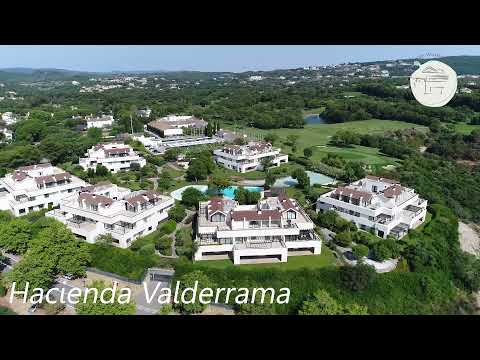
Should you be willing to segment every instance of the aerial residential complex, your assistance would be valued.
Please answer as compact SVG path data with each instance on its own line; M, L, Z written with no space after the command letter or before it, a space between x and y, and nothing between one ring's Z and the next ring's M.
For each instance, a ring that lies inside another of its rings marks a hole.
M187 116L170 115L165 117L155 120L151 122L146 125L146 129L153 133L158 135L162 137L181 136L183 135L183 128L191 128L199 130L205 128L208 124L205 120L197 118L189 115Z
M110 127L113 125L114 121L114 117L111 115L103 115L99 117L95 117L91 116L87 117L86 116L87 128L99 128Z
M255 170L263 170L263 161L270 161L271 164L278 166L283 163L288 163L288 156L280 153L281 149L272 147L271 143L261 142L251 142L246 145L226 145L221 149L214 150L214 157L216 162L224 167L243 173Z
M390 234L398 239L407 234L409 229L415 228L425 221L427 204L427 200L422 199L413 189L402 186L398 181L372 176L368 176L363 179L321 195L317 202L317 211L334 210L342 217L347 220L352 221L362 230L372 231L380 237L385 238Z
M94 146L85 154L86 158L80 158L79 165L86 170L91 169L95 170L97 165L103 165L114 174L120 170L129 169L131 164L136 163L142 167L146 165L146 160L140 156L128 145L119 142L117 143L99 144Z
M321 254L321 240L314 231L314 223L294 199L287 198L284 194L277 197L267 197L261 200L255 205L239 205L236 201L225 198L214 198L204 202L200 202L199 207L196 243L198 247L194 257L195 260L212 260L229 258L233 259L234 264L240 264L262 262L286 262L289 255Z
M48 163L21 167L9 174L0 180L0 210L9 210L16 216L21 216L30 212L57 206L62 198L69 195L77 192L82 187L88 184L84 181L59 168L53 166Z
M66 224L73 233L83 238L90 243L94 243L100 235L112 235L114 245L123 248L128 248L137 237L148 234L154 231L160 222L168 217L168 211L174 204L173 198L151 191L140 191L132 192L128 189L109 183L99 183L99 184L82 188L80 192L66 198L60 202L60 208L50 211L46 215L54 218Z

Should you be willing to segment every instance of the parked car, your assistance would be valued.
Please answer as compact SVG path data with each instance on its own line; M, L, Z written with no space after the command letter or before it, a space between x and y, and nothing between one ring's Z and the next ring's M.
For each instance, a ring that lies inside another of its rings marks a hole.
M63 274L63 278L65 278L67 280L71 280L75 279L75 276L73 274L69 273L64 275Z

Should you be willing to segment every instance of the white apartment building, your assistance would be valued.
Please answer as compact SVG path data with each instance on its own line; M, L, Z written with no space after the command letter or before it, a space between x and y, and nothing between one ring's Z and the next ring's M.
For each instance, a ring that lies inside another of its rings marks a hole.
M6 112L1 115L2 122L3 120L7 126L10 125L11 125L17 122L17 119L15 115L11 112Z
M251 142L246 145L226 145L221 149L214 150L214 158L216 162L224 167L243 173L255 170L262 170L263 168L262 162L268 159L273 165L280 166L280 164L288 162L288 155L280 154L281 148L273 148L271 144L263 142Z
M12 173L8 174L0 180L0 210L9 210L16 216L20 216L25 215L30 212L57 206L62 199L76 192L88 183L50 164L39 164L37 165L20 167Z
M132 192L128 189L109 183L101 183L85 187L78 193L72 195L62 200L59 208L45 214L66 224L73 233L90 243L94 243L100 235L111 234L115 245L122 248L128 248L136 238L153 232L161 221L167 219L169 210L174 204L174 199L152 191L140 191Z
M87 128L99 128L110 127L113 125L114 121L114 117L111 115L104 115L100 117L94 117L92 116L86 117Z
M294 199L293 200L281 195L277 197L268 197L259 201L257 205L239 205L236 201L225 198L215 198L199 204L196 240L198 247L194 257L195 260L210 260L232 258L235 264L266 262L286 262L289 255L321 254L321 240L314 231L314 223Z
M360 230L373 231L377 236L384 238L391 235L398 239L407 234L409 230L415 228L425 221L427 210L427 200L422 199L413 189L402 186L398 181L372 176L367 177L344 187L339 187L332 191L321 195L317 202L317 211L335 210L342 218L354 222Z
M131 163L137 163L142 167L146 165L146 160L135 152L130 146L120 142L118 143L98 144L89 149L84 158L80 158L79 165L86 170L91 169L95 170L97 165L103 165L114 174L120 170L129 170Z

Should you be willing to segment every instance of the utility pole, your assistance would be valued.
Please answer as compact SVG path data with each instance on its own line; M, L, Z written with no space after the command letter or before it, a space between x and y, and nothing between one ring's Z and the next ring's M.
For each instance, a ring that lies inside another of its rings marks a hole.
M132 115L130 114L131 129L131 133L133 136L133 124Z

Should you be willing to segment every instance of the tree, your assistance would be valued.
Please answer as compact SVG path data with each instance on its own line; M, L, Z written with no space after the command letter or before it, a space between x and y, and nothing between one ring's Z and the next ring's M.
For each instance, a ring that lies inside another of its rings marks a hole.
M178 158L176 157L181 154L181 150L178 148L170 148L165 151L164 155L163 155L165 160L170 161L174 161Z
M317 290L310 299L304 301L299 311L299 315L338 315L342 314L343 310L341 305L334 299L330 295L327 291L323 290Z
M308 147L303 150L304 154L304 155L306 158L310 158L313 154L313 151L311 147Z
M158 187L163 190L167 190L175 183L171 174L167 169L163 169L161 173L159 175L157 182Z
M104 166L100 164L99 163L96 167L95 174L96 177L105 177L109 175L110 173L108 169Z
M37 237L32 240L31 245L26 257L30 258L33 257L53 266L54 274L71 274L76 277L82 277L86 275L85 268L91 260L90 254L86 243L77 239L65 225L57 221L45 228L38 233Z
M310 178L309 178L307 173L306 172L303 168L299 168L295 170L292 175L292 178L296 179L298 183L298 187L302 188L303 189L308 189L310 185Z
M273 164L270 158L268 157L261 160L261 164L264 172L267 172L268 170Z
M189 187L184 192L183 190L181 203L187 207L190 208L194 207L197 208L199 204L199 202L205 200L205 196L203 193L196 189L192 187Z
M168 214L170 219L171 219L178 223L182 222L186 215L186 211L184 206L178 203L174 205L174 207L169 210Z
M291 146L293 154L294 152L295 154L297 146L297 142L299 137L298 135L288 135L287 138L287 144Z
M121 299L118 293L114 294L113 303L109 303L105 304L100 301L100 297L99 295L95 302L95 296L92 290L88 295L85 303L83 303L83 297L82 295L81 300L76 306L76 312L80 315L134 315L136 310L135 302L131 300L129 303L122 303L126 298L124 295ZM99 294L108 287L106 285L103 281L95 281L88 287L97 289Z
M211 182L219 191L221 191L229 186L229 180L225 177L220 175L216 175L212 177Z
M352 291L361 291L367 288L372 283L375 278L376 274L375 270L370 266L359 262L356 266L342 266L339 271L340 271L340 278L343 286Z
M392 248L385 242L388 240L381 240L372 245L371 249L372 251L372 257L375 261L382 262L393 257Z
M352 182L360 179L365 177L366 176L366 172L362 163L361 162L357 162L349 161L351 162L347 162L344 168L344 175L342 176L342 180L346 182Z
M352 241L352 233L349 231L342 231L344 232L337 233L334 240L336 244L342 247L348 247L351 245Z
M269 133L264 136L264 140L269 143L273 145L278 139L280 137L274 133Z
M2 248L7 252L17 254L24 254L27 250L32 237L31 231L30 224L27 220L21 219L16 219L9 222L4 223L0 225L0 248Z
M23 290L26 288L26 284L29 283L29 288L28 295L32 294L34 288L41 288L46 292L53 282L55 270L54 272L55 265L51 262L46 262L42 259L28 256L19 261L13 268L13 269L6 274L6 279L10 284L15 283L16 290Z
M357 260L361 260L364 257L368 256L369 250L369 248L365 245L361 244L357 244L359 245L355 245L352 249L352 252L355 257Z
M264 184L266 188L271 188L274 184L276 181L276 176L270 171L269 170L266 174L265 179L265 184Z
M198 182L199 180L203 180L207 178L208 174L208 170L205 163L200 159L194 159L190 164L188 169L186 175L187 180L192 181Z
M196 282L198 281L197 295L205 288L215 289L215 285L206 274L199 270L196 270L185 274L180 277L179 282L180 294L187 288L194 288ZM205 310L208 305L200 303L197 296L197 301L190 303L185 303L181 301L173 306L183 314L192 314L199 313ZM192 299L186 299L187 301Z
M141 168L139 163L135 162L131 162L130 165L129 170L132 171L139 171ZM98 166L96 167L98 168ZM96 170L98 171L98 169Z

